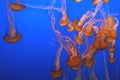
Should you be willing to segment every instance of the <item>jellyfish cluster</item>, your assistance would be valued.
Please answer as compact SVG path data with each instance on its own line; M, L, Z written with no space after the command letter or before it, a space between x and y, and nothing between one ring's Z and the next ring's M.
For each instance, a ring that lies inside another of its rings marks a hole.
M102 51L107 49L109 53L108 52L109 56L108 62L112 64L116 61L116 59L114 55L115 51L115 43L118 36L117 32L117 28L119 24L118 18L111 14L107 14L104 10L103 8L103 4L107 5L108 3L109 5L110 0L93 0L91 1L91 5L95 6L92 10L88 10L85 14L82 15L80 19L74 19L72 22L70 19L67 12L66 7L66 0L61 0L61 5L63 5L59 8L54 6L54 5L56 2L56 0L53 0L51 4L48 6L33 6L29 4L20 3L20 1L18 0L15 1L17 2L12 3L6 0L5 1L7 6L7 10L9 23L10 24L8 28L9 28L9 32L4 35L4 40L9 43L12 44L18 42L20 39L21 41L22 36L17 30L14 24L14 17L12 11L16 11L19 12L25 9L26 7L37 8L44 10L48 10L48 14L50 17L51 27L56 36L56 38L60 45L56 54L55 65L55 69L50 72L52 78L54 79L58 79L62 77L63 73L63 69L61 68L60 59L61 54L63 49L65 49L67 53L68 56L66 60L66 66L76 71L80 71L82 66L89 68L93 66L95 62L94 59L95 55L97 55L98 51L102 50ZM61 19L59 20L59 24L61 28L67 27L67 32L72 33L72 32L76 32L73 39L68 36L62 34L59 30L55 28L56 20L53 11L57 11L61 13L62 15ZM87 44L86 47L86 48L83 53L78 49L78 45L80 47L84 45L86 41L88 41L92 36L93 38L92 42ZM70 0L73 2L81 2L85 0L83 0ZM100 17L98 18L95 16L99 15ZM80 78L76 80L82 80ZM98 79L93 79L96 80Z

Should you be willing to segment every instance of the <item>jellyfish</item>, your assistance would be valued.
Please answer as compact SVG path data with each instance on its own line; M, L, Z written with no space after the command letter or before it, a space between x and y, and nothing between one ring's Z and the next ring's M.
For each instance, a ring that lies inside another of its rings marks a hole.
M66 60L66 64L70 67L74 69L75 68L79 66L77 65L80 65L82 61L82 57L80 56L78 51L75 46L75 45L71 39L69 37L65 36L63 42L62 42L66 51L67 51L68 55L68 59Z
M109 61L110 63L114 63L116 61L115 57L109 57Z
M81 0L73 0L71 1L78 2L76 3L83 1Z
M82 25L78 25L79 20L78 22L78 20L74 20L72 24L73 24L74 29L78 32L81 32L82 30ZM81 24L82 24L82 23L81 22Z
M109 15L107 20L108 26L112 28L114 25L115 21L113 16L111 15Z
M16 2L14 3L10 3L10 8L15 11L21 11L25 9L25 5L22 4L18 1L20 0L16 0Z
M55 79L60 78L62 76L62 72L63 73L61 68L60 67L60 57L63 47L64 46L60 43L61 46L60 47L57 52L57 54L55 64L56 69L51 71L51 77Z
M11 10L9 7L9 5L6 1L7 5L7 10L9 23L10 24L9 31L10 29L9 34L7 32L4 36L4 40L7 42L12 44L17 42L20 41L21 37L22 39L22 35L19 33L17 31L14 24L12 11Z
M74 36L74 39L77 44L82 45L84 44L84 40L83 40L81 35L78 34Z
M108 4L110 1L111 0L103 0L104 3Z
M102 1L100 0L93 0L92 3L92 5L96 5L100 3Z
M85 36L89 37L93 35L93 30L92 26L87 26L89 27L86 27L84 32Z
M62 11L61 9L62 14L62 18L60 20L60 26L67 26L68 25L70 20L69 19L66 13L66 0L62 0Z
M92 58L86 58L84 62L84 66L88 68L92 67L92 66L94 63L94 59Z
M73 32L75 30L73 24L69 23L68 26L67 32L68 31L69 32Z

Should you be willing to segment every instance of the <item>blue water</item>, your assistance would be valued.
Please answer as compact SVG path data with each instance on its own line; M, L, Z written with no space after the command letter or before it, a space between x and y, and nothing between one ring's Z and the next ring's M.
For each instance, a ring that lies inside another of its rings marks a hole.
M51 76L50 75L50 70L54 68L54 63L56 55L57 50L59 47L59 45L56 39L55 40L55 35L51 27L50 18L47 10L44 10L37 8L26 7L26 9L20 12L17 12L13 11L14 15L15 25L20 33L24 36L23 37L18 43L14 44L10 44L6 43L3 39L3 37L6 32L7 27L9 27L9 24L7 16L7 8L5 4L4 0L0 0L0 80L52 80ZM118 33L118 37L116 41L116 49L115 53L116 61L114 64L109 64L107 60L108 58L108 52L106 51L100 51L95 57L95 74L98 79L99 80L106 80L105 70L103 57L103 53L106 53L106 59L107 67L109 74L110 80L120 80L120 75L119 77L120 71L120 43L119 45L120 37L120 27L119 25L117 31ZM68 15L72 22L75 19L79 19L84 13L93 8L95 7L91 5L91 0L84 0L80 3L76 3L71 0L67 0L67 11ZM67 53L64 49L61 56L61 65L64 71L65 72L63 73L68 72L67 76L68 80L75 80L75 75L76 77L77 72L70 69L66 66L65 61L67 58ZM109 13L113 14L116 13L116 16L120 22L120 7L119 5L120 1L118 0L110 0L110 2L107 6L109 7ZM52 0L20 0L21 3L26 4L30 4L34 6L40 5L44 5L46 6L50 5L50 4ZM67 35L73 38L74 31L73 33L68 33L66 29L67 28L61 28L59 24L59 20L62 16L60 12L54 11L54 13L56 20L56 27L65 35ZM61 0L56 0L56 5L55 3L56 8L61 6ZM89 69L84 73L85 77L89 75L90 70ZM81 48L82 51L85 48ZM106 10L106 8L108 7L104 6ZM12 0L13 2L16 0ZM63 80L63 78L60 79Z

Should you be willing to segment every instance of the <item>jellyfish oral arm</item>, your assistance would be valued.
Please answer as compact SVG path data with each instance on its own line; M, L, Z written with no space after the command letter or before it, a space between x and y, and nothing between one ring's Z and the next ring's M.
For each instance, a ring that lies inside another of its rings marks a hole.
M63 47L62 42L57 52L55 64L56 66L56 70L60 70L60 57Z

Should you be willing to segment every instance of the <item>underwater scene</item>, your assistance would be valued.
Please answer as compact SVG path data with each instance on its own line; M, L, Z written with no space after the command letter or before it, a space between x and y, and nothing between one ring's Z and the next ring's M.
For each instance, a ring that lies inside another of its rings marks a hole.
M0 0L0 58L0 80L120 80L120 23L120 0Z

